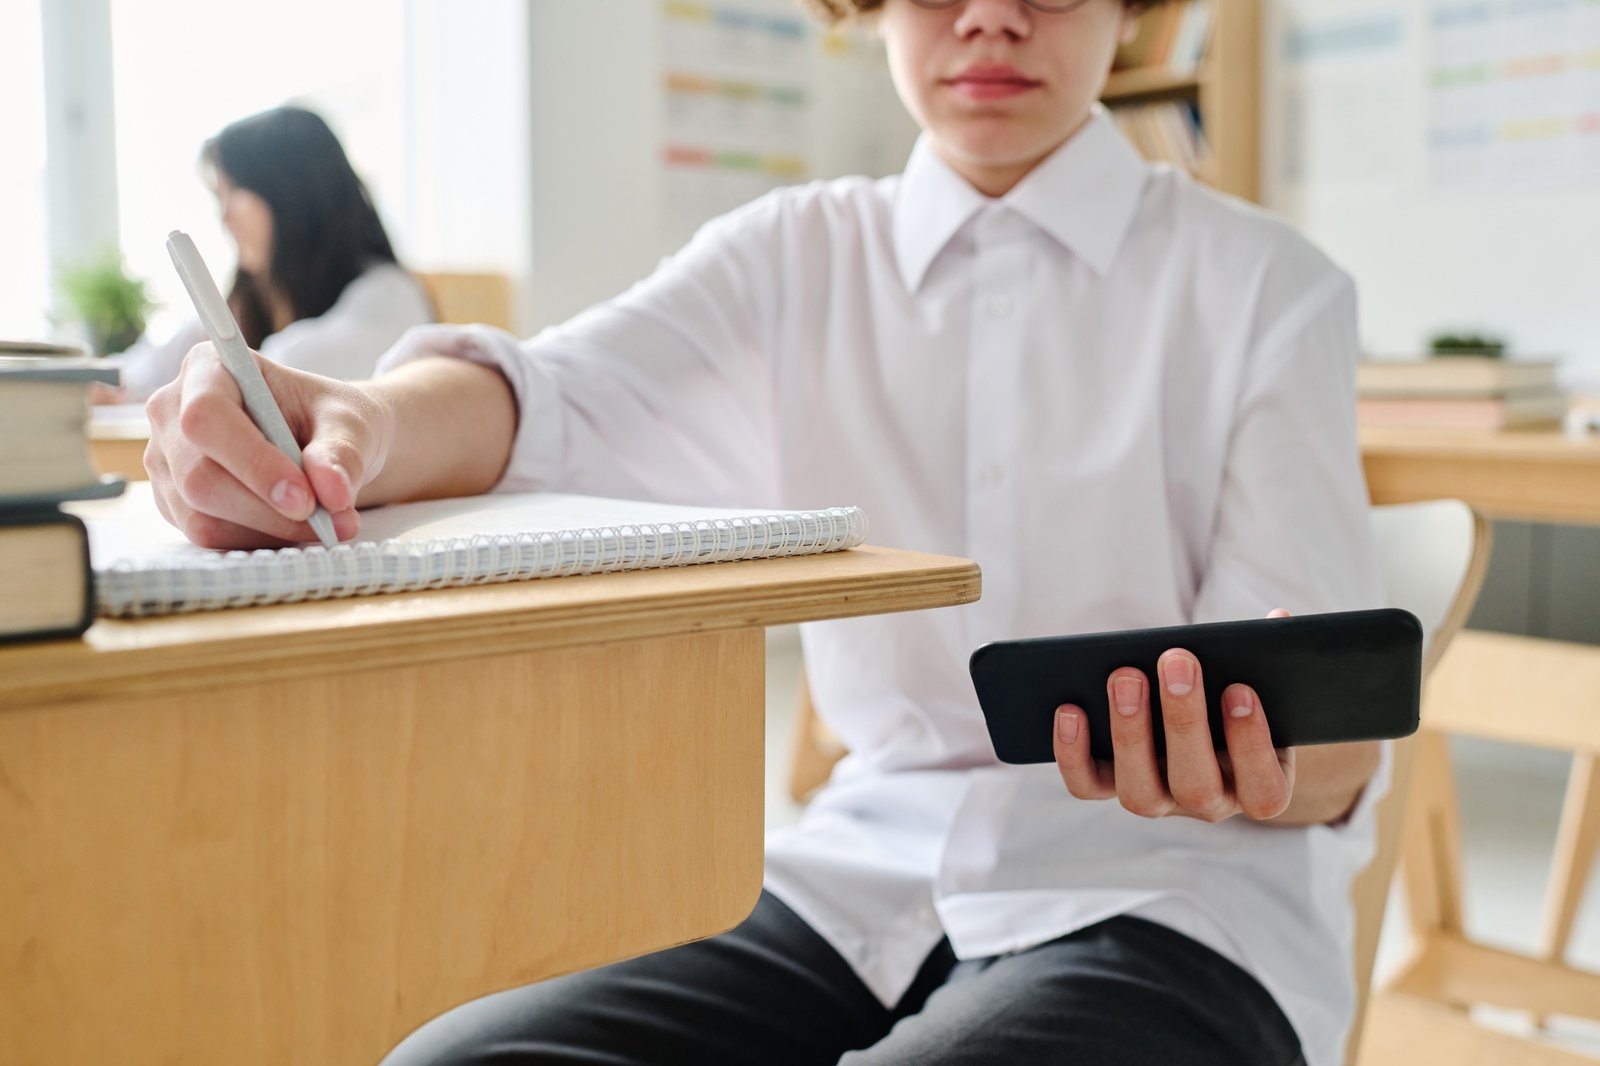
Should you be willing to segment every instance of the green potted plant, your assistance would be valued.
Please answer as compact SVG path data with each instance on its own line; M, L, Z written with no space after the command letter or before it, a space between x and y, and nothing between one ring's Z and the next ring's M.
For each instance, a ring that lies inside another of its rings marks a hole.
M93 352L102 356L121 352L136 342L145 330L147 316L156 304L148 297L144 281L128 276L119 252L112 251L95 261L64 270L61 276L61 290L72 315L84 324Z
M1493 358L1503 358L1507 346L1505 341L1501 338L1473 333L1458 333L1447 332L1435 335L1430 341L1431 353L1436 356L1477 356Z

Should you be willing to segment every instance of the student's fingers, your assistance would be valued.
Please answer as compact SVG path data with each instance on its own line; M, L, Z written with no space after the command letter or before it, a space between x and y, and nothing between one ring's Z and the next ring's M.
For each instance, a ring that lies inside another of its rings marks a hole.
M210 346L202 344L191 351L184 364L176 425L182 438L281 516L299 522L309 517L316 504L309 481L297 465L265 437L244 408L239 389ZM175 462L172 470L186 498L190 498L188 473ZM245 514L210 511L217 518L248 525L250 520Z
M194 455L183 461L181 470L171 480L173 492L168 504L174 512L175 523L193 543L210 548L235 548L261 546L268 541L289 545L317 538L306 522L287 519L269 507L223 468L202 455ZM239 530L256 530L258 535L248 544L240 535Z
M1124 807L1133 813L1148 817L1160 817L1171 813L1176 806L1167 789L1155 754L1147 679L1140 671L1129 667L1115 671L1108 679L1107 689L1111 710L1110 719L1113 748L1113 770L1118 798Z
M331 510L354 507L359 491L379 474L387 455L387 444L393 433L388 409L360 384L324 382L310 377L305 386L318 388L318 394L311 403L312 415L310 438L304 449L305 472L323 504Z
M1110 799L1116 795L1116 785L1111 769L1094 758L1091 752L1090 736L1086 716L1081 708L1074 705L1062 705L1056 712L1053 746L1057 765L1069 793L1076 798L1086 800L1099 800Z
M1291 613L1287 610L1282 608L1275 608L1269 612L1267 617L1271 619L1291 617Z
M1167 787L1172 798L1184 813L1209 822L1221 821L1237 813L1237 808L1224 780L1211 734L1201 666L1193 654L1181 649L1171 649L1162 656L1157 665L1167 765Z
M1224 691L1223 700L1227 745L1234 776L1234 790L1240 810L1251 819L1261 820L1277 817L1288 807L1293 787L1293 756L1274 748L1269 728L1258 695L1248 686L1234 683Z

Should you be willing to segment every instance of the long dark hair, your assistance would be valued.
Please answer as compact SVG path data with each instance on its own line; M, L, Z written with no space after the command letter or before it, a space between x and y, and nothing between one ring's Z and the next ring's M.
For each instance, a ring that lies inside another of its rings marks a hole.
M265 277L238 270L228 301L248 344L255 348L275 330L266 294L272 290L287 302L294 321L319 316L331 307L347 285L376 263L397 262L392 246L366 188L355 173L334 133L317 113L286 105L233 122L204 144L202 161L233 185L259 195L271 209L273 224L271 261Z

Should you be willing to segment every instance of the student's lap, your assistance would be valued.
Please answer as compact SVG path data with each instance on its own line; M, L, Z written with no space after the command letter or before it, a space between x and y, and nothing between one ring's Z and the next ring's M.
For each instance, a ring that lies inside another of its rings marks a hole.
M1116 918L1022 953L958 963L947 942L937 946L896 1008L884 1008L828 944L774 897L764 892L752 917L729 934L633 960L485 997L430 1022L395 1049L383 1066L469 1066L492 1063L646 1064L683 1062L775 1066L976 1066L980 1064L1093 1063L1099 1066L1293 1066L1303 1061L1294 1031L1265 990L1230 962L1174 931L1140 919Z

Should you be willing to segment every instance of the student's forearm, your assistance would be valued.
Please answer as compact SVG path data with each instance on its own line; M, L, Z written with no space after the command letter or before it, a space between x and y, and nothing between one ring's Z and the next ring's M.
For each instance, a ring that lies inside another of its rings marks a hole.
M1342 819L1355 804L1378 766L1380 749L1376 741L1300 748L1295 751L1295 784L1291 802L1283 814L1272 820L1272 824L1294 826L1332 823Z
M488 491L500 478L507 464L518 421L514 392L499 370L461 360L441 357L410 362L367 384L372 396L388 409L390 434L385 461L377 477L362 489L359 498L361 506L397 501L473 495Z

